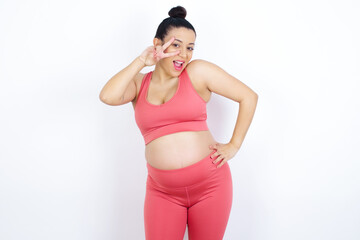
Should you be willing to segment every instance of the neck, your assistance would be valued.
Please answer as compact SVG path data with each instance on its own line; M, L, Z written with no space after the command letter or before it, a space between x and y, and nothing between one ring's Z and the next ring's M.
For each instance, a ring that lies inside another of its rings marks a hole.
M152 79L158 79L154 81L160 84L164 84L170 80L171 79L175 77L173 76L172 76L163 68L158 64L156 64L155 68L152 74Z

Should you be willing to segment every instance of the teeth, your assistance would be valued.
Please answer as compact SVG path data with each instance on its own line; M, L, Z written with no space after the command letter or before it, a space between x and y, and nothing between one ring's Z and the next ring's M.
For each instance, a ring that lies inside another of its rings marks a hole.
M175 62L179 64L183 64L183 62L175 61Z

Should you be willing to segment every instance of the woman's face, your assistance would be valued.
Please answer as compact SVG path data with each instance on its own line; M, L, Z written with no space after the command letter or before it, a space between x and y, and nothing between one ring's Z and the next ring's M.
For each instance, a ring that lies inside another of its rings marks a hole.
M162 45L169 41L175 35L175 40L171 44L164 52L175 52L179 50L180 52L179 54L171 57L167 57L162 59L158 62L164 69L168 71L171 76L179 76L184 69L190 61L192 57L196 38L193 30L182 27L178 28L172 28L164 38L163 42L159 41L156 43Z

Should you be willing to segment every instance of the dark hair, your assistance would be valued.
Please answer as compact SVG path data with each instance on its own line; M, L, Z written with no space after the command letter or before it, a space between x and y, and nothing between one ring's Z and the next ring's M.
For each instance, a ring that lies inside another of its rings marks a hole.
M170 17L166 18L162 21L158 27L155 37L163 41L168 32L173 28L184 27L188 29L193 30L196 37L196 32L194 28L185 18L187 14L186 10L185 8L181 6L176 6L178 7L173 7L168 13Z

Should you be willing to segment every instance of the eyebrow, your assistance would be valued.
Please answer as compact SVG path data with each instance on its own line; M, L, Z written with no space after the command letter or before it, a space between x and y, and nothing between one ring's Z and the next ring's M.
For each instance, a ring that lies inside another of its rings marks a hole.
M182 43L183 43L181 40L177 39L174 40L176 40ZM189 45L196 45L193 43L189 43Z

